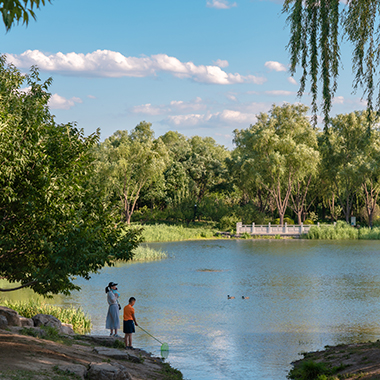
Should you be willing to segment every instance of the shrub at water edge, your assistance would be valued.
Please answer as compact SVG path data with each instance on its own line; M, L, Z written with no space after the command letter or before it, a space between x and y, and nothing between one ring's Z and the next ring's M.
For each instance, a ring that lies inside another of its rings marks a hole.
M47 304L39 300L32 299L28 301L18 302L13 302L6 300L0 300L0 305L7 307L16 311L22 316L26 318L31 318L38 314L44 314L51 315L59 319L63 323L72 324L74 332L82 335L91 331L91 318L80 308L76 308L72 306L68 307L61 307Z
M305 235L306 238L311 239L319 239L342 240L353 239L372 240L376 240L380 239L380 228L376 227L372 229L366 227L358 229L351 226L343 221L338 221L336 226L326 225L322 225L319 227L315 226L311 227L309 233Z
M159 260L164 259L168 257L167 253L164 252L160 250L156 250L152 248L148 247L144 245L140 245L137 249L134 250L134 255L132 261L137 262L142 262Z
M145 242L154 242L177 241L196 239L209 238L214 237L216 230L211 229L207 228L187 228L180 225L174 225L157 224L153 225L148 225L140 226L144 229L142 234Z

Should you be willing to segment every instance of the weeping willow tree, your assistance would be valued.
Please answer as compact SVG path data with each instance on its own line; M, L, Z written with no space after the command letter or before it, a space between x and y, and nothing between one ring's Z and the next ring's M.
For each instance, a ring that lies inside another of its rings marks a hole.
M316 124L318 108L318 96L322 97L321 103L325 126L327 126L333 98L336 92L340 61L340 51L339 42L345 40L353 45L352 65L355 78L353 84L354 91L359 87L363 88L363 98L367 99L369 111L375 107L380 109L380 85L377 68L380 62L380 0L347 0L343 2L339 0L284 0L283 12L288 14L287 20L290 27L290 38L288 46L290 54L290 71L294 76L297 66L302 66L302 72L298 94L300 97L305 92L306 82L310 79L310 90L312 97L313 124ZM377 91L377 100L373 100ZM319 82L323 88L318 89Z
M36 15L33 9L39 9L44 6L46 2L51 2L51 0L2 0L0 3L0 10L6 30L9 31L15 22L19 23L21 20L23 24L28 25L30 16L31 17L36 20Z

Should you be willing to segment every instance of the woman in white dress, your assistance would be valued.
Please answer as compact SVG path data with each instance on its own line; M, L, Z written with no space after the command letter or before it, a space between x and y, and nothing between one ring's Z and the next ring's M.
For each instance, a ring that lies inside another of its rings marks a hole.
M110 336L120 337L117 332L120 326L119 317L119 306L118 301L119 293L117 292L116 283L110 282L108 286L104 289L107 295L107 301L109 305L106 321L106 329L110 329Z

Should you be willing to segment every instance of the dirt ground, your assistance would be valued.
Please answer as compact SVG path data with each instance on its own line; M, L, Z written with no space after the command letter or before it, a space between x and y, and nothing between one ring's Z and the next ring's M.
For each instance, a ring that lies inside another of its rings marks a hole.
M311 360L318 363L322 362L331 368L341 366L342 369L335 374L336 378L343 379L380 380L380 341L373 342L345 345L340 345L332 347L326 346L324 351L313 352L304 354L304 358L293 363L296 366L303 362Z
M124 360L115 360L94 352L94 346L89 343L74 340L69 345L30 336L20 335L12 331L0 330L0 380L7 380L15 379L25 380L54 380L77 379L78 377L71 375L65 375L57 369L60 365L68 366L74 366L79 364L88 367L90 363L108 363L116 362L126 367L133 380L163 380L167 379L169 375L164 373L168 366L164 366L159 358L154 358L144 351L140 350L134 350L133 354L141 359L142 363L135 363ZM169 376L170 379L178 378Z

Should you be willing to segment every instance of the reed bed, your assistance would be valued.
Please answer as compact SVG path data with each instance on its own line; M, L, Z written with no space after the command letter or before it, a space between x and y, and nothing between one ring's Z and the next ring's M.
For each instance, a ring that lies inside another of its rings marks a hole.
M169 256L164 252L160 250L156 250L152 248L148 247L144 245L140 245L134 252L134 255L132 261L135 262L143 262L160 260L165 259Z
M91 331L91 318L80 308L76 308L72 306L68 307L60 307L45 303L39 300L31 299L32 300L14 302L6 300L0 300L1 305L12 309L18 312L22 317L31 318L37 314L46 314L51 315L59 319L63 323L72 324L74 332L82 335Z
M359 229L353 227L343 221L339 221L334 227L330 225L321 225L320 227L314 226L310 229L309 233L304 236L308 239L315 239L338 240L358 239L367 240L380 240L380 228L376 227L372 229L371 228L363 227Z
M174 225L157 224L153 225L146 225L140 226L144 229L143 233L144 241L149 242L156 242L179 241L187 240L208 239L215 237L216 230L208 228L197 227L195 228L188 228L181 225Z

